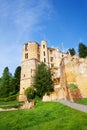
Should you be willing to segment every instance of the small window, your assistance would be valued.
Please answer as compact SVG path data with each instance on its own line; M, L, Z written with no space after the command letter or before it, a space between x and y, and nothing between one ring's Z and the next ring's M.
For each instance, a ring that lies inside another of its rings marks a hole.
M50 50L50 54L52 54L52 50Z
M54 64L51 64L51 67L54 67Z
M25 54L25 59L28 59L28 53Z
M25 46L25 51L28 51L28 43L26 43Z
M53 62L53 57L50 57L50 61Z
M46 62L46 58L44 58L44 62Z
M45 48L45 45L43 45L43 48Z
M44 57L45 55L45 50L43 53Z

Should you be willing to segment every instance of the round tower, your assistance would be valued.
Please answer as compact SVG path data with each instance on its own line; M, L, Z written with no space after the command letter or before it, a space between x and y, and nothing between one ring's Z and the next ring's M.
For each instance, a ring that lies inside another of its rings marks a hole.
M21 76L20 87L20 93L19 100L21 101L25 101L26 99L25 95L24 94L25 89L28 87L33 86L35 72L38 64L40 60L39 45L38 43L34 42L27 42L29 43L25 43L23 47L22 56L21 72Z

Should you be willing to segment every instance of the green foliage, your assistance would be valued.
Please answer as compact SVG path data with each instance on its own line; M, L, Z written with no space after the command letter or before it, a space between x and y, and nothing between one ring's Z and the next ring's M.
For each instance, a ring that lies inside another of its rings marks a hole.
M2 78L0 78L0 87L2 83Z
M1 98L9 97L9 96L17 94L18 90L19 92L20 84L20 76L21 68L22 67L18 66L15 71L14 76L11 76L13 75L9 72L9 68L8 67L4 67L6 68L4 69L2 77L0 79L0 98L3 97Z
M87 114L83 112L81 112L66 106L59 103L53 102L38 102L35 107L34 109L30 110L20 110L16 111L0 112L0 130L86 130L87 128Z
M87 105L87 98L82 99L75 102L79 104Z
M35 92L34 87L29 87L25 90L25 94L26 96L28 101L30 102L31 100L35 98Z
M18 66L15 71L13 81L12 81L14 84L14 93L17 93L19 91L20 87L20 78L21 72L21 68L22 67Z
M69 83L69 87L73 90L77 90L77 86L75 84L71 83L70 85Z
M41 97L47 92L53 91L53 87L52 82L51 72L49 68L42 62L42 63L38 65L38 68L36 72L35 78L35 82L34 87L36 88L36 92L39 97Z
M69 51L71 56L75 55L76 53L74 48L70 49L67 50Z
M87 46L85 44L81 43L79 43L78 51L79 53L79 57L84 58L87 56Z
M5 68L3 72L2 81L0 89L0 97L8 97L9 95L10 85L10 81L9 83L10 79L10 73L8 67L5 67Z
M42 100L41 99L39 96L35 95L35 96L34 100L36 104L38 102Z

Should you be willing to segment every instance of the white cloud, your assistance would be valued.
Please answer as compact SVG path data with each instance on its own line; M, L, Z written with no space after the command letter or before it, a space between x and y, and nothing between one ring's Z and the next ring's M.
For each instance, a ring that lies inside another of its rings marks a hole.
M9 22L13 22L15 27L20 30L21 28L21 31L25 31L26 29L30 29L30 31L33 27L34 26L38 24L44 20L45 19L47 20L50 16L51 15L52 5L50 0L30 0L32 1L28 0L19 0L11 1L3 0L3 2L0 2L0 16L4 19L8 18L7 19L11 21Z
M10 27L11 25L16 34L14 35L17 35L17 41L18 41L22 38L24 33L27 32L30 37L32 37L33 32L37 31L37 32L41 31L40 32L43 37L43 33L42 35L41 30L43 30L44 29L46 25L44 25L44 21L46 21L50 19L53 12L52 13L53 9L52 0L36 0L38 1L34 0L20 0L10 1L4 0L0 2L0 14L1 20L3 24L3 21L7 22L5 24L6 27L6 24L9 20ZM5 28L4 30L2 26L1 29L5 31Z
M40 32L42 36L43 38L43 32L41 32L45 27L44 22L45 21L49 20L50 17L51 19L51 15L53 8L52 10L52 5L51 0L17 0L13 1L9 0L0 0L0 37L1 35L0 44L1 48L0 55L0 72L1 70L1 73L5 66L11 66L11 72L12 70L13 72L12 68L16 68L13 66L15 66L20 63L21 59L21 55L22 47L21 47L23 43L21 43L21 39L24 39L22 38L27 36L23 35L27 33L28 36L33 38L34 32ZM27 40L29 40L28 38Z
M28 7L26 8L25 9L25 5L23 0L22 6L17 8L16 13L14 17L14 21L16 25L16 27L20 30L21 27L22 32L26 31L28 29L31 31L34 29L32 28L36 29L34 28L37 24L37 27L39 23L40 25L40 21L41 23L44 19L48 19L48 16L50 12L51 6L49 6L49 4L47 0L41 1L43 0L38 0L38 2L37 2L34 0L32 1L30 3L30 1L26 3Z

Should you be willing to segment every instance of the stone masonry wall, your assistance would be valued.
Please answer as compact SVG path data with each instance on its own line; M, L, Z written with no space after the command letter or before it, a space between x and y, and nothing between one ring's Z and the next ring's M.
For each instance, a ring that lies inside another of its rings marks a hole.
M74 57L66 57L65 62L65 69L66 79L68 84L73 83L75 83L78 87L81 93L82 97L87 98L87 59L83 59L78 57L72 56Z

